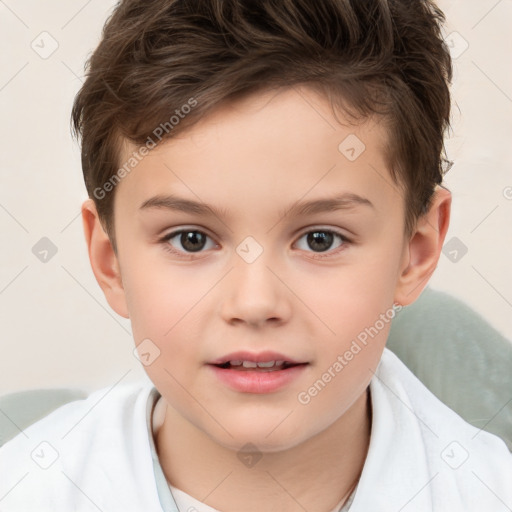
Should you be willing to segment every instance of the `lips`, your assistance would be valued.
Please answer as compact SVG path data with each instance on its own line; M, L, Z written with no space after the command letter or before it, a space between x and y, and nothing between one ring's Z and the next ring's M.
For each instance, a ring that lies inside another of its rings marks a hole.
M248 371L267 372L285 370L295 366L309 364L306 362L302 362L283 354L275 352L267 351L258 353L254 353L246 351L238 351L219 358L207 364L209 364L224 369L228 369L240 371Z
M233 360L220 365L214 365L220 368L241 371L258 371L265 372L286 370L287 369L298 365L299 364L288 363L282 360L274 360L266 362L260 362L258 363L250 361Z
M239 393L264 394L273 393L283 390L290 386L306 372L309 362L301 361L281 353L268 351L256 353L245 351L238 351L219 358L208 363L207 366L218 382L234 391Z

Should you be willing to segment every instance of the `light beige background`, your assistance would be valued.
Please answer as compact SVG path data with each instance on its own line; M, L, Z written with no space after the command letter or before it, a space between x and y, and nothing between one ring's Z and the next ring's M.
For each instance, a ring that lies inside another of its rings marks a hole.
M0 0L0 35L2 46L0 57L0 227L2 236L0 256L0 394L23 389L60 386L76 387L89 390L139 378L144 372L133 355L134 343L128 322L111 311L90 269L79 212L86 195L81 173L79 149L70 136L69 115L73 99L82 82L84 61L98 43L103 23L115 3L110 0L70 0L64 1ZM455 163L445 180L454 197L452 219L447 241L455 237L469 249L455 264L444 254L430 285L463 299L506 336L512 340L512 198L511 145L512 81L510 72L512 0L443 0L440 4L449 19L445 30L455 58L453 134L448 142L449 156ZM48 262L42 263L31 250L42 237L48 237L59 250ZM38 54L50 51L53 39L59 48L45 59Z

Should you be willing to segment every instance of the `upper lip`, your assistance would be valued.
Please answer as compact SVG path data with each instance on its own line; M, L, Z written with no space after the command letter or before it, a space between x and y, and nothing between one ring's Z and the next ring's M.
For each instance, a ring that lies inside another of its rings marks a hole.
M238 351L226 355L208 363L214 365L221 365L231 361L239 360L244 361L260 362L279 361L283 361L290 364L302 364L306 362L296 360L286 355L272 351L265 351L256 353L247 351Z

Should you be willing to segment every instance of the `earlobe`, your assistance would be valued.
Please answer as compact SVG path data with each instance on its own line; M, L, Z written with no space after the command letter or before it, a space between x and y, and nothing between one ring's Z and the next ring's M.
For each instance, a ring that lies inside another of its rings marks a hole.
M409 241L407 249L407 260L400 274L395 292L395 303L406 305L413 303L419 296L427 284L430 277L437 266L443 245L449 225L451 204L452 198L450 191L441 187L436 187L429 211L419 218L414 232Z
M126 301L125 292L122 281L120 268L118 259L114 251L111 243L101 224L93 199L87 199L82 206L82 219L85 237L88 249L89 258L93 272L98 283L102 289L109 304L118 314L128 319L129 317Z

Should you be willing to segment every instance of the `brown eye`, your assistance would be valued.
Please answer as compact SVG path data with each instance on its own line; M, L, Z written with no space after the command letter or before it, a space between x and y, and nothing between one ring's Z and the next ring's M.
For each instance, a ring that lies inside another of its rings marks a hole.
M192 252L197 252L204 248L206 241L206 235L197 231L189 231L187 232L182 232L180 236L180 242L185 250Z
M350 240L342 234L335 231L322 229L316 229L303 234L297 243L299 249L316 254L323 258L323 253L328 253L324 255L327 257L336 254L350 244ZM340 240L333 250L332 246L336 243L336 239ZM304 239L305 243L302 242Z
M210 237L204 233L198 230L187 229L189 230L183 230L175 231L167 235L161 240L165 244L166 249L174 253L182 253L187 254L201 252L205 247ZM216 246L215 245L212 240L212 247Z
M311 232L307 234L307 240L308 246L314 250L319 252L323 252L329 249L332 245L334 237L332 233L326 232L317 231L315 232Z

